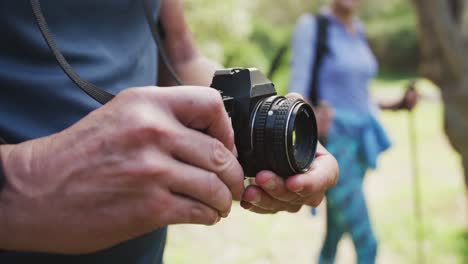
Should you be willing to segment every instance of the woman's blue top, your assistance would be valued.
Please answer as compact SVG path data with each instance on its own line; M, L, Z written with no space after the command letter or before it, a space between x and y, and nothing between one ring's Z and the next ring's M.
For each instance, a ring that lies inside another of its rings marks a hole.
M360 141L360 152L365 157L369 167L375 168L378 155L390 146L386 133L377 120L377 109L370 99L368 90L369 82L378 73L378 64L367 43L362 24L355 18L356 34L350 34L343 25L332 14L324 12L329 21L327 46L328 44L328 51L324 58L319 74L319 98L329 103L335 109L335 117L331 128L330 135L336 135L345 134L351 136ZM317 32L317 19L312 15L308 14L300 17L295 29L292 44L291 76L289 86L290 92L297 92L309 98L310 82L314 66Z

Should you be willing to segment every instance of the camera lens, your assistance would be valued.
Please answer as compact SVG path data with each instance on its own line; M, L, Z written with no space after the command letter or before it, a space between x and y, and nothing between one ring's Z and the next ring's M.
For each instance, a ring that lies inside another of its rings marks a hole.
M311 107L301 99L290 99L280 96L271 96L259 102L256 107L252 115L251 130L251 143L255 153L256 163L258 166L258 170L271 170L281 176L286 177L305 172L309 169L315 155L317 144L317 127L314 113Z

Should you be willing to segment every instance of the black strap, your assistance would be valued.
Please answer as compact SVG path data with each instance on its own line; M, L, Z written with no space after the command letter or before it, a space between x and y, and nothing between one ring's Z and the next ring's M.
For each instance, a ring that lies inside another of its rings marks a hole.
M31 0L31 4L35 19L39 27L40 31L60 66L67 76L82 90L87 94L98 102L104 104L111 100L115 96L103 90L84 80L76 73L58 48L52 36L44 16L42 12L39 0Z
M82 90L87 94L98 102L104 104L111 100L115 96L107 92L84 80L74 71L72 67L67 61L57 46L50 31L42 11L39 0L31 0L30 3L39 29L51 51L62 69L69 78ZM160 56L162 59L169 72L176 82L180 85L182 84L171 64L163 47L158 30L153 20L150 2L147 0L143 0L146 18L151 30L153 38L157 45Z
M317 26L316 33L315 54L315 58L312 71L312 75L310 83L310 92L309 96L312 103L316 107L319 103L320 98L319 89L319 75L321 67L323 63L323 59L328 52L328 34L329 20L325 15L319 14L316 17Z
M169 59L164 49L163 44L161 37L164 37L164 33L163 28L161 23L156 24L153 20L154 20L153 15L151 8L150 0L143 0L144 7L146 19L150 28L153 39L157 45L160 57L162 60L168 71L174 80L179 86L184 84L178 76Z

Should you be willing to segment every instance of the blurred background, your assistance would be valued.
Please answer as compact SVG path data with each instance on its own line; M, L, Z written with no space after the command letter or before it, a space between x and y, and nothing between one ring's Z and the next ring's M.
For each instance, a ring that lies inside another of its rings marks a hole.
M463 166L468 157L468 71L464 60L468 60L468 51L464 51L467 23L464 1L389 0L383 1L361 0L360 16L365 23L367 38L380 63L380 75L372 84L372 96L383 99L400 97L410 80L418 79L417 88L423 97L412 116L406 111L382 113L381 119L395 145L380 158L378 169L367 174L365 190L373 225L379 241L378 263L419 263L418 246L422 248L425 263L468 263L468 207ZM170 227L165 259L167 263L316 263L325 230L325 204L319 206L317 216L312 216L307 207L297 214L281 213L269 216L262 216L247 212L236 203L229 218L214 227L188 226L183 225ZM280 49L289 45L293 27L298 17L305 12L315 13L326 1L310 0L221 0L184 0L190 26L203 52L228 67L256 67L268 73L272 62ZM274 83L281 94L286 93L289 71L290 48L285 53L273 78ZM346 237L339 245L337 263L353 263L355 258L350 239ZM421 222L415 218L415 187L420 188ZM414 165L419 171L419 185L414 184ZM417 162L412 161L411 145L416 146ZM415 136L411 135L410 124L415 126Z

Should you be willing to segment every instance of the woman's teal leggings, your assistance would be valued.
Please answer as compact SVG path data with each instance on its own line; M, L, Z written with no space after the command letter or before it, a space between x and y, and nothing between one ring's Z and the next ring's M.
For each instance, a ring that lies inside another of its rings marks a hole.
M356 251L357 259L357 263L361 264L375 263L377 251L377 242L373 232L369 217L363 190L363 180L367 167L360 157L357 154L358 145L352 140L341 139L348 142L336 142L336 144L328 144L326 148L337 158L340 168L340 174L337 186L330 189L327 193L327 226L326 237L321 252L319 263L334 263L338 243L346 232L350 234Z

